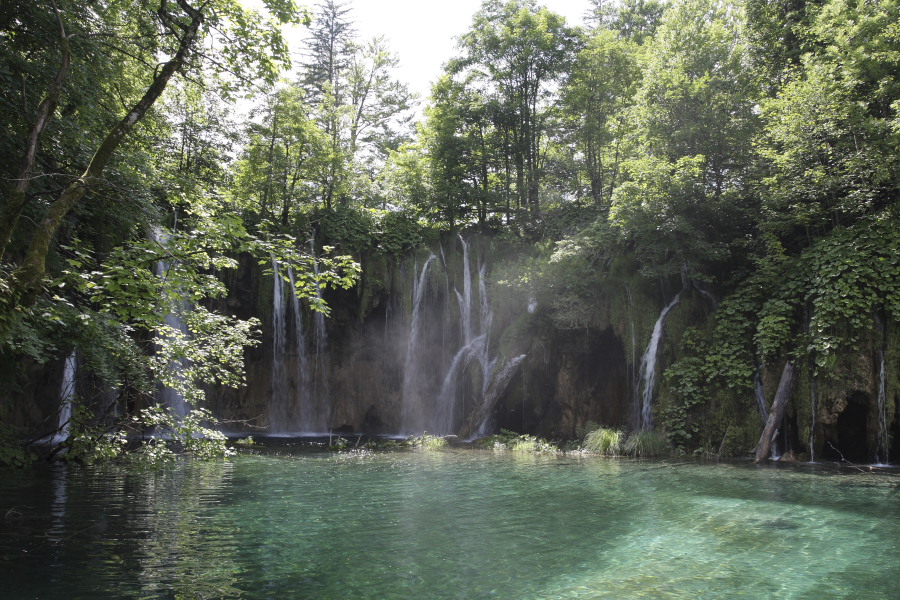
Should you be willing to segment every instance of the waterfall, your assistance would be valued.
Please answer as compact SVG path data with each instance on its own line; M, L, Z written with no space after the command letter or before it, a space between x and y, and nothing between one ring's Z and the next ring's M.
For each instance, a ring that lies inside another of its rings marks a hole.
M419 335L420 310L425 288L427 274L430 265L437 257L432 253L423 265L421 273L417 274L415 264L413 275L412 310L410 330L404 367L401 412L401 427L404 432L416 432L419 419L418 412L422 405L418 366L418 360L419 356L417 344Z
M887 464L889 459L889 447L888 426L886 400L886 368L885 353L883 347L879 351L879 362L878 387L877 397L878 417L878 437L877 441L878 445L876 450L875 461L878 464Z
M290 286L289 292L285 290L285 281L276 258L272 255L273 286L273 341L272 380L269 405L269 432L288 433L321 433L325 428L316 410L311 369L303 323L303 315L300 299L297 294L295 277L292 267L285 270ZM290 311L285 298L290 295Z
M464 343L468 344L473 339L472 326L472 317L471 310L472 298L471 271L468 254L468 246L462 236L459 236L463 254L463 293L455 289L459 307L462 326Z
M665 320L668 314L679 302L681 293L679 292L668 305L663 308L654 326L650 341L641 359L639 375L641 386L640 398L641 402L641 431L653 430L652 411L652 404L656 374L656 365L658 349L662 336Z
M463 257L463 291L455 290L459 310L462 342L452 358L437 399L437 405L430 417L428 431L442 435L459 432L465 436L485 428L493 408L524 356L514 358L503 369L495 370L499 357L490 355L489 336L493 318L486 283L486 266L483 262L478 268L478 317L476 323L473 296L473 285L468 244L459 236ZM481 377L481 385L473 390L474 403L467 407L468 393L461 398L460 381L468 371L469 365L478 365ZM484 412L483 419L477 416ZM472 425L473 418L479 421Z
M302 313L299 298L296 292L296 284L293 269L289 267L287 271L291 289L292 316L294 323L294 346L296 359L295 370L296 396L299 412L299 423L313 431L318 430L315 412L310 391L308 358L305 338L303 327Z
M191 408L181 393L170 387L164 387L160 386L156 395L158 401L179 417L187 415ZM171 310L165 317L164 321L165 325L178 332L186 338L190 335L187 325L181 315L190 311L190 305L182 300L175 303ZM161 279L166 279L174 265L162 259L155 264L155 276ZM180 359L172 362L168 367L174 372L177 379L182 379L182 374L189 365L188 359ZM154 229L151 233L151 239L164 248L170 235L159 229Z
M318 407L327 409L330 405L329 368L327 350L327 334L325 316L321 311L312 311L314 361L312 367L313 371L311 381L311 396L315 401ZM315 277L315 286L317 303L322 306L322 296L321 287L318 280L319 272L318 262L315 255L315 238L311 237L309 241L311 255L314 259L313 266ZM327 430L327 420L328 414L323 412L319 414L318 420L314 425L318 433Z
M57 444L64 442L69 438L70 424L73 412L73 403L75 396L75 378L77 366L76 353L74 349L64 362L63 376L60 389L60 404L58 414L56 433L52 437L52 443Z
M488 339L486 333L480 335L461 347L454 356L444 379L437 401L437 405L429 431L443 435L457 432L462 415L459 399L458 382L461 376L473 361L481 366L482 382L481 396L483 397L486 390L494 363L489 361L489 368L485 369L483 357L487 356Z
M527 356L522 354L505 363L491 379L489 387L485 392L482 404L473 414L472 422L477 427L475 434L482 437L490 434L490 418L496 405L521 363ZM464 432L463 437L469 437L468 432Z
M284 300L284 282L278 266L277 260L273 254L271 258L272 262L273 284L273 352L269 415L269 431L284 431L290 425L289 404L287 390L287 372L285 363L287 342L286 312Z

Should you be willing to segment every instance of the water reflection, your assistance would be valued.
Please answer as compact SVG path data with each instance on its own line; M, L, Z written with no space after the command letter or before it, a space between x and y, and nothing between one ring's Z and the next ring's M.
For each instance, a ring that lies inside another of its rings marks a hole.
M0 478L0 510L18 509L22 518L4 520L0 544L0 579L8 598L643 598L799 598L889 598L900 530L900 477L895 474L842 474L812 470L761 469L746 465L653 462L454 451L431 453L328 453L282 456L240 456L227 463L186 463L161 471L130 472L117 468L56 467Z

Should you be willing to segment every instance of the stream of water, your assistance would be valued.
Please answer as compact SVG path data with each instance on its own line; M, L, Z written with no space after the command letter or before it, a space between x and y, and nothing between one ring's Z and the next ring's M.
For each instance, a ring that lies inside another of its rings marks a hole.
M550 598L676 598L883 599L899 597L896 583L900 538L900 473L798 466L653 462L594 458L524 456L486 451L303 453L284 440L281 445L239 455L221 463L184 463L157 471L137 472L115 467L44 466L33 471L4 471L0 480L0 577L3 599L206 598L285 599L466 598L539 599Z

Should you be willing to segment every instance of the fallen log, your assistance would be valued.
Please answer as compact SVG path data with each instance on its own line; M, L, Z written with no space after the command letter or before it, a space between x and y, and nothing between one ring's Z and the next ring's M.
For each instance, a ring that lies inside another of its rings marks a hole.
M784 367L776 394L756 450L755 459L756 463L766 462L769 458L772 444L778 427L782 421L786 404L792 393L796 377L795 364L789 359Z

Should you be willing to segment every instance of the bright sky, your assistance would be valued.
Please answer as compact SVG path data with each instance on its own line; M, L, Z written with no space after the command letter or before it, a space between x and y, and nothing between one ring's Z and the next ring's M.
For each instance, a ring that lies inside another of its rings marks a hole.
M465 33L471 24L473 15L481 7L481 0L351 0L347 3L352 10L347 16L352 18L360 39L365 40L377 35L385 35L390 47L399 58L400 62L396 78L408 84L411 91L419 94L422 101L426 100L430 92L431 83L440 75L442 64L457 54L455 37ZM574 25L582 24L582 17L590 6L590 0L544 0L543 4L552 10L566 17L568 23ZM312 7L317 0L300 0L301 4Z

